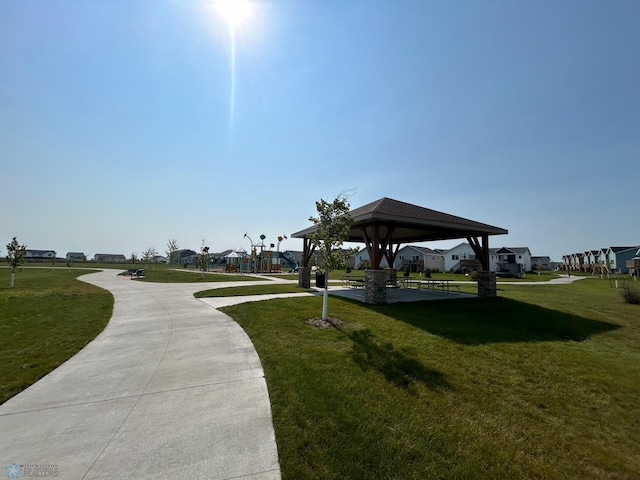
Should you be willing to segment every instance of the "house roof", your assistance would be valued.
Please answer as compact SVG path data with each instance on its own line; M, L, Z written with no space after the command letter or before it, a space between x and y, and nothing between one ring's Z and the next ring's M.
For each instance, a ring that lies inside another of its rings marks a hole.
M442 256L443 254L440 252L426 247L413 245L407 245L402 249L410 248L415 250L423 254L430 255L438 255Z
M618 253L629 250L634 250L638 248L638 246L628 246L626 247L609 247L610 250L615 253Z
M220 256L224 257L230 254L230 253L234 251L229 249L222 252L214 253L210 255L212 256Z
M389 228L393 227L393 243L408 243L422 241L447 240L472 236L508 234L508 230L464 218L385 197L352 210L347 214L354 218L347 241L354 242L363 242L363 236L362 229L375 225L380 225L380 236L386 236ZM317 230L314 225L291 235L295 238L303 238Z

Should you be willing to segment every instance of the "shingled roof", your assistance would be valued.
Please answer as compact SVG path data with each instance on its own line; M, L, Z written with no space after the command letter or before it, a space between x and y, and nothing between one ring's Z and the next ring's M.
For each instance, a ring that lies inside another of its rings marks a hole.
M394 227L393 239L395 243L407 243L421 241L443 240L461 238L465 238L471 236L508 234L508 230L472 220L385 197L350 211L349 214L353 219L348 242L363 242L362 229L377 224L383 228L380 235L386 235L386 227ZM302 238L316 230L314 225L291 235L294 238Z

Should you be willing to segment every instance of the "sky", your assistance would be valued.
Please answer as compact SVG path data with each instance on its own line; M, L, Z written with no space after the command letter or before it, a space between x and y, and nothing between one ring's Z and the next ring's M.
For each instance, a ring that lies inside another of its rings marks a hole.
M266 245L309 226L318 199L331 200L346 191L353 209L385 196L503 228L510 234L490 237L490 247L529 247L532 253L559 261L563 254L604 247L640 245L640 3L636 0L394 0L252 0L249 16L233 29L221 16L215 1L181 0L0 0L0 189L1 194L0 256L13 236L29 248L66 252L138 254L152 247L163 254L171 238L181 247L198 251L204 242L212 252L244 248L264 234ZM302 250L302 240L288 238L280 249ZM423 244L432 248L449 248L463 240Z

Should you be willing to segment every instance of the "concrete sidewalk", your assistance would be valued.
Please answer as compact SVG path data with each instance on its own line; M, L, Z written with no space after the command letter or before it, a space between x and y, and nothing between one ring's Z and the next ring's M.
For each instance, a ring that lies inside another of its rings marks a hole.
M255 480L280 479L280 472L268 394L260 361L249 339L241 328L227 316L192 296L195 291L238 284L233 283L164 284L132 281L118 277L114 269L82 276L82 280L112 291L115 298L113 317L104 331L80 352L48 375L0 407L0 460L2 468L9 464L55 465L61 479L220 479L243 478Z

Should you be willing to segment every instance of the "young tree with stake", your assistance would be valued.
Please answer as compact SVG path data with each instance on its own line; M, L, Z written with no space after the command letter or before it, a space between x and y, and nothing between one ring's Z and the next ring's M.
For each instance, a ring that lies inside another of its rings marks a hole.
M338 267L342 261L342 253L340 248L349 236L349 231L353 220L349 215L350 205L346 197L342 194L330 203L323 199L316 202L318 217L312 217L308 219L316 225L316 231L309 235L309 239L321 255L323 260L325 277L323 300L322 320L327 320L328 286L328 275L330 270Z
M13 237L12 241L6 246L7 250L7 254L6 259L11 269L10 284L10 288L14 288L15 277L15 273L19 265L20 265L26 254L26 245L20 245L17 240L17 237Z

